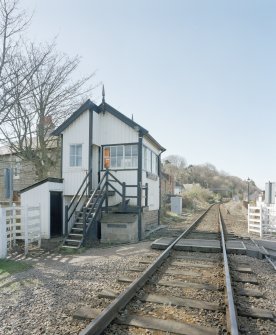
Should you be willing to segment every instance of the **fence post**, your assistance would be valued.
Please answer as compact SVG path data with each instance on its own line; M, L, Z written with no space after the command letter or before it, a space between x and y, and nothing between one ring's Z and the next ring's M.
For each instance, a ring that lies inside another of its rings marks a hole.
M0 259L3 259L7 257L7 236L6 219L6 213L4 208L0 208Z
M24 232L25 248L25 255L27 255L28 251L28 206L26 206L23 210L23 216Z
M17 245L16 244L16 206L14 202L12 205L12 221L13 237L13 246Z

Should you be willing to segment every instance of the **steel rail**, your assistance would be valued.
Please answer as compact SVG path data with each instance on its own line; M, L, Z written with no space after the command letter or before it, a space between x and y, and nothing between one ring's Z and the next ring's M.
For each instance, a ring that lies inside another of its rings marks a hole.
M179 240L187 235L192 230L196 227L199 222L213 206L212 204L204 213L191 224L189 228L184 231L179 237L175 239L149 267L136 279L109 305L105 309L83 330L78 335L100 335L105 329L117 316L120 310L126 306L136 293L148 280L161 265L164 261L170 254L174 246Z
M231 281L229 266L228 262L224 232L223 225L223 221L220 210L219 208L219 220L221 235L221 240L223 252L224 267L225 273L225 279L227 295L228 307L230 323L231 335L239 335L237 318L234 300L233 295L233 291Z

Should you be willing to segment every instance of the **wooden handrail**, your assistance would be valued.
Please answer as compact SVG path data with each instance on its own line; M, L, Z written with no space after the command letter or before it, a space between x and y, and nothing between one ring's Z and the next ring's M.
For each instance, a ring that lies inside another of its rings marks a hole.
M92 172L92 168L86 175L85 178L84 178L82 183L77 192L74 196L70 202L69 207L68 205L68 210L70 210L70 208L79 194L79 193L82 188L88 177ZM85 190L87 189L88 185L87 183L87 187L86 185Z

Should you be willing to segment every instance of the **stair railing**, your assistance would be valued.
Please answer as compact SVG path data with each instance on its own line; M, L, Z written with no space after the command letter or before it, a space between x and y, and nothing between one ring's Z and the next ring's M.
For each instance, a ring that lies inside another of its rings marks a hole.
M70 204L65 206L65 235L68 235L68 228L69 222L73 215L76 211L78 207L79 204L83 198L84 195L89 186L89 176L90 176L92 172L92 168L86 175L82 182L82 183L77 192L74 196L70 202Z

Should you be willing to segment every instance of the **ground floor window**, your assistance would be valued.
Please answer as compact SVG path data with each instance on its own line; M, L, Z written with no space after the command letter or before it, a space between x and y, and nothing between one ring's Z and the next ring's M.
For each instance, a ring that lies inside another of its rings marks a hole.
M117 145L107 146L103 147L103 168L106 169L108 168L113 169L129 169L138 168L138 145L136 144L130 144L126 145Z

